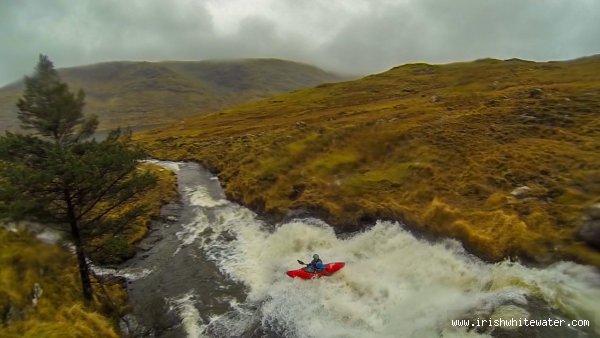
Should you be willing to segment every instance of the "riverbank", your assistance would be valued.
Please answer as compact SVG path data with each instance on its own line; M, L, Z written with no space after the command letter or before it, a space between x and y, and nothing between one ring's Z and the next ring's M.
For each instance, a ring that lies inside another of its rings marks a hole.
M137 250L137 244L147 235L151 220L158 217L162 206L174 200L177 196L177 186L175 174L169 170L163 168L151 163L147 162L140 165L138 170L143 171L148 171L157 177L157 183L155 187L143 195L137 197L129 203L117 208L110 213L109 217L118 217L130 210L142 206L146 209L146 213L137 218L127 228L123 229L117 234L109 234L97 238L89 244L94 248L91 252L90 257L96 264L105 265L117 265L134 256Z
M590 218L590 208L600 201L600 158L596 155L600 145L600 119L596 113L600 108L600 75L594 71L600 64L599 56L572 61L539 63L520 60L479 60L474 62L444 65L410 64L355 81L323 85L187 120L179 124L136 135L137 140L151 150L152 156L160 159L197 161L217 172L228 197L262 214L281 219L291 211L306 211L327 221L339 231L355 230L378 219L400 220L425 233L459 239L470 251L487 260L496 261L511 257L546 264L565 259L600 267L600 254L581 230Z
M99 337L119 337L118 325L120 318L130 311L127 294L121 279L93 277L94 287L94 302L89 307L83 304L77 264L74 255L56 241L60 241L60 235L53 233L31 233L27 227L21 229L0 227L0 265L3 269L0 273L0 325L6 337L62 337L66 336ZM99 247L89 255L95 264L102 263L115 265L133 256L140 249L136 246L146 236L151 220L157 218L163 205L174 200L177 195L176 175L171 171L151 163L145 163L138 169L152 172L158 179L155 187L129 204L114 211L112 215L116 218L121 213L140 205L146 205L149 211L117 235L98 238L91 244Z
M496 264L488 264L467 253L457 241L448 239L431 241L415 237L399 223L379 221L359 233L338 235L326 222L312 218L290 219L274 226L252 211L227 199L214 175L195 163L177 162L160 163L177 172L180 201L167 207L169 217L153 224L151 234L143 240L144 251L121 266L115 273L126 277L133 317L127 317L128 330L141 336L170 337L372 337L495 337L520 336L554 338L569 336L598 337L600 330L598 323L598 272L594 268L563 261L541 269L506 261ZM452 325L452 320L484 318L505 319L514 317L528 319L581 320L582 327L484 327L466 329ZM347 266L333 276L311 281L288 278L284 271L298 268L296 260L310 257L316 251L327 261L345 261Z

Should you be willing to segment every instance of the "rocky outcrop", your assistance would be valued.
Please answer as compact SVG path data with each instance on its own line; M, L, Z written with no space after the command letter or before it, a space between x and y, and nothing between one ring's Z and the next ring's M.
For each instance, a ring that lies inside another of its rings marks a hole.
M119 321L119 329L122 335L126 337L153 337L154 335L153 330L147 328L138 322L135 316L131 314L124 315Z
M582 226L578 232L578 237L594 248L600 251L600 203L596 203L589 207L586 211L584 218L585 220Z

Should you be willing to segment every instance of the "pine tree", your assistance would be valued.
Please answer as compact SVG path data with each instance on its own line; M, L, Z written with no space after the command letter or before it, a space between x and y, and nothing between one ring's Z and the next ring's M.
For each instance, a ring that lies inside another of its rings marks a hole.
M22 123L21 128L32 130L41 136L50 139L59 144L66 145L86 139L93 134L98 124L97 117L92 115L85 119L82 113L85 95L82 89L75 95L70 92L66 83L62 82L51 61L44 55L40 55L39 62L36 67L34 76L25 78L26 87L23 97L18 101L17 106L19 110L18 118Z
M123 133L119 130L112 131L106 139L100 142L90 138L99 124L95 116L85 117L82 112L84 101L83 90L76 95L70 92L68 86L62 82L51 61L45 55L41 55L33 77L26 77L24 94L17 104L23 128L32 131L27 134L7 133L0 138L0 218L11 220L33 220L68 232L75 247L84 297L87 302L92 301L93 293L86 249L92 239L107 232L118 231L134 218L146 211L144 207L132 208L118 219L109 216L112 211L126 204L156 183L156 178L148 173L141 173L136 170L140 159L145 157L144 152L131 144L130 133Z

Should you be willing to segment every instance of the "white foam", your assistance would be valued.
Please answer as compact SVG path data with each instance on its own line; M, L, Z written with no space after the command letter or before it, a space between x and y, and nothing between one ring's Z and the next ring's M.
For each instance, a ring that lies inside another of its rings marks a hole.
M184 164L184 162L180 162L162 161L151 159L147 160L144 160L140 162L155 164L160 166L166 169L173 171L174 173L178 173L180 170L180 165Z
M92 265L91 266L95 274L102 276L105 275L109 275L121 277L125 278L131 281L141 279L146 277L154 271L152 269L136 268L129 268L117 269L100 267Z
M45 229L36 235L36 238L45 243L50 244L55 244L59 242L62 238L64 233L62 233L56 230L50 229Z
M294 220L269 232L250 210L229 202L212 209L217 221L210 222L203 210L198 210L196 221L186 226L180 237L190 239L187 244L199 245L224 273L234 280L242 282L249 287L248 303L238 306L234 313L213 318L210 324L214 327L229 328L228 335L242 334L244 327L257 318L264 326L294 337L482 337L487 335L451 326L451 320L475 314L489 315L505 304L527 305L527 296L536 296L576 318L591 320L599 332L600 304L600 276L593 268L565 262L542 269L528 268L516 263L487 264L467 254L458 241L446 240L435 244L417 239L396 223L379 222L369 230L343 240L336 237L332 228L320 221L312 219ZM331 277L310 281L294 280L285 275L285 271L298 268L295 259L308 260L316 252L326 261L346 261L346 267ZM232 233L235 238L223 239L222 232ZM196 241L208 226L213 230ZM248 311L248 306L259 310Z
M201 338L206 337L202 334L203 330L202 320L198 310L194 304L195 295L192 293L187 293L181 297L174 299L168 299L167 302L173 304L174 309L176 310L182 321L183 328L188 338Z
M207 188L203 186L198 186L193 189L188 189L186 192L191 205L196 206L207 208L212 208L221 206L225 205L229 203L227 200L214 198L209 193Z
M316 219L299 219L288 222L271 231L248 209L212 195L204 186L195 186L184 189L184 196L196 214L176 235L181 242L177 251L187 245L199 246L228 278L246 284L248 291L246 302L239 304L232 302L232 312L210 318L208 323L203 324L193 304L193 295L188 294L173 303L181 315L189 337L197 337L208 332L224 336L240 336L255 324L289 337L489 337L488 333L480 333L464 328L452 327L450 320L510 313L527 314L528 298L536 297L573 319L591 320L595 332L600 333L600 275L596 269L569 262L561 262L545 268L529 268L518 263L504 262L489 265L466 253L458 241L446 240L435 243L417 239L395 222L378 222L370 229L345 239L338 238L330 226ZM316 252L327 262L344 261L347 267L330 277L308 281L292 279L285 275L285 271L299 268L296 259L308 260Z

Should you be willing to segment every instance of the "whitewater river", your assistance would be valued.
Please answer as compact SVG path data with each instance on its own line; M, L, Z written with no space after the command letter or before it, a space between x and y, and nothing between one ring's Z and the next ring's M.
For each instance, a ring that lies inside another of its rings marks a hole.
M226 200L216 177L195 163L157 162L177 173L181 202L167 207L168 219L154 223L150 234L142 243L143 250L134 258L123 265L116 273L126 277L134 316L127 319L131 330L138 335L153 337L497 337L600 337L600 273L592 268L567 262L540 269L527 267L514 263L487 264L466 253L458 242L451 240L433 242L416 238L397 223L379 222L366 231L340 238L329 225L314 219L298 219L275 225L264 223L252 212L244 207ZM346 261L346 267L331 277L308 281L290 279L284 271L300 268L295 259L308 260L316 251L326 262ZM562 327L515 327L511 329L494 327L453 327L452 320L477 318L490 320L516 318L566 320ZM588 327L566 326L574 319L590 321Z

